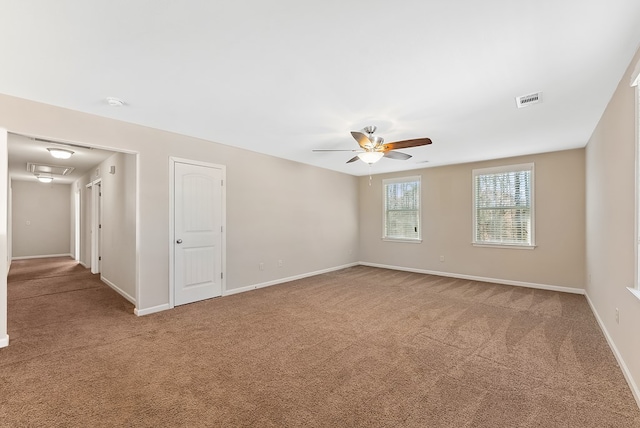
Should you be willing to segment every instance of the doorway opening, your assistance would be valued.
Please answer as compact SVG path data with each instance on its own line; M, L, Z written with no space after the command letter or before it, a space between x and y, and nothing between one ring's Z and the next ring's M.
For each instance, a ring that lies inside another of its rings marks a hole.
M137 301L138 278L136 257L138 221L138 180L137 175L138 153L101 148L22 135L8 132L7 136L8 170L10 181L18 191L9 189L11 198L8 205L10 218L8 228L13 233L7 246L9 261L23 259L42 259L50 256L61 257L78 264L79 268L99 275L98 280L106 284L134 305ZM39 183L35 174L24 167L28 164L64 169L64 174L53 175L53 181L49 183ZM53 159L47 149L56 146L66 147L75 153L69 158L64 160ZM54 206L42 203L40 195L54 190L62 194ZM28 209L17 210L13 202L22 197ZM32 218L30 212L42 212L42 224ZM20 241L20 247L12 249L12 243Z

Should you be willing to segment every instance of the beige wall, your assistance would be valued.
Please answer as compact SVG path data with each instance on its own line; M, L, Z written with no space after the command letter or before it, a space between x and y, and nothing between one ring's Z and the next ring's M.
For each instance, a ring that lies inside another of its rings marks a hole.
M584 149L566 151L483 162L431 168L374 176L370 187L368 177L360 177L360 259L365 262L437 272L556 287L584 288ZM535 163L535 194L536 248L532 250L472 247L472 169L524 163ZM402 176L422 175L422 244L382 241L382 179ZM444 262L440 262L440 256L446 257Z
M70 184L42 183L35 180L31 181L12 181L12 254L13 258L70 254L70 235L71 213L69 200Z
M76 182L76 184L80 193L80 239L80 263L87 268L91 268L91 225L92 220L91 215L92 209L91 200L92 188L87 188L85 181L91 181L84 178Z
M101 278L134 303L136 299L136 155L121 153L116 153L96 167L72 185L73 189L79 188L81 192L82 217L81 239L84 243L82 261L84 265L91 266L91 201L93 189L85 186L96 179L101 179L102 206L101 227L101 247L100 254L102 258L100 270ZM115 167L115 175L109 172L111 167Z
M138 273L137 308L145 311L163 307L169 302L169 156L227 165L227 289L235 289L357 262L358 230L358 179L351 176L300 164L198 139L68 110L0 94L0 126L12 132L138 153L138 193L139 243L136 255L139 261ZM284 267L278 268L273 262L283 259ZM260 262L266 263L263 271L257 270Z
M635 179L636 125L635 88L630 86L631 73L640 57L638 52L615 92L586 148L586 185L587 203L586 235L587 294L609 337L627 368L627 374L639 402L640 394L638 387L640 380L640 300L634 297L625 287L634 287L636 265L634 257L636 244L635 217L636 183ZM620 310L620 323L615 322L615 308Z

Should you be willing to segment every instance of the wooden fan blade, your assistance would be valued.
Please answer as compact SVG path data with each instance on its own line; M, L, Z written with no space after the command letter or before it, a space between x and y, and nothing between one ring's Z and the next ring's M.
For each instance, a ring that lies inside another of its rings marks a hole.
M361 147L366 149L367 147L371 147L372 143L365 133L364 135L364 133L357 131L352 131L351 134Z
M386 152L391 150L407 148L420 146L432 144L431 139L427 138L417 138L419 139L404 140L396 142L388 143L383 145L382 151Z
M358 156L356 156L352 158L345 163L351 163L357 161L359 159Z
M384 157L390 158L391 159L402 160L406 160L412 157L412 155L406 154L401 152L393 151L389 151L384 153Z
M354 149L313 149L312 152L355 152L358 150Z

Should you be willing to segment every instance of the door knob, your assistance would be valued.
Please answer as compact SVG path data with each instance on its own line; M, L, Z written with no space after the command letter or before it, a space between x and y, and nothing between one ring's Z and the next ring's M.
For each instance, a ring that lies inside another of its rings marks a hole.
M183 242L182 239L178 239L176 242L177 244L181 244Z

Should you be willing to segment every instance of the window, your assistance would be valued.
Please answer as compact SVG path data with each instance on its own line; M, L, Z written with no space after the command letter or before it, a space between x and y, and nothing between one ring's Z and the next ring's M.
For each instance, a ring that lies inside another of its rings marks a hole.
M420 242L421 238L420 220L421 214L420 206L421 182L421 176L413 176L394 179L387 179L383 180L384 223L383 228L383 239L390 240L396 240Z
M526 164L473 170L473 179L474 229L473 244L480 245L513 246L534 248L534 208L533 204L534 170L534 164Z

